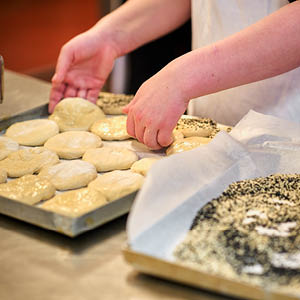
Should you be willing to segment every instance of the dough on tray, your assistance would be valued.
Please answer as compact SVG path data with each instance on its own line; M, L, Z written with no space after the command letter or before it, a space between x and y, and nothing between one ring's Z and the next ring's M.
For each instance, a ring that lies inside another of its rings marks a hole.
M144 180L143 176L137 173L127 170L123 171L117 170L101 175L99 175L98 178L91 182L87 187L95 189L100 192L106 197L108 201L112 201L118 199L136 191L141 188Z
M40 171L39 175L41 178L45 178L49 180L53 184L57 190L64 190L80 188L85 186L97 177L97 172L95 166L87 162L80 160L73 160L71 161L64 161L58 164L51 166L45 167Z
M4 136L0 136L0 160L2 160L6 158L11 152L14 152L18 150L19 148L19 144L15 141L10 138Z
M89 149L97 148L102 146L101 138L94 134L89 132L81 131L70 131L61 133L51 138L46 142L44 146L48 149L56 153L60 158L69 159L74 159L79 158Z
M97 104L104 112L106 114L116 115L123 114L123 109L134 97L134 95L116 94L105 92L101 92L98 97Z
M208 143L213 139L209 138L203 137L198 137L197 136L193 137L190 137L182 139L175 140L167 149L166 152L167 155L171 155L173 154L182 152L187 151Z
M5 135L19 143L20 145L31 146L40 146L44 144L49 138L59 133L59 128L55 122L47 119L35 119L33 120L29 120L15 123L9 127L6 131Z
M48 201L47 201L41 205L41 208L60 214L65 215L71 217L77 217L104 205L108 203L106 199L99 191L93 189L85 188L69 191L57 195Z
M90 130L90 131L99 136L104 140L123 140L131 138L127 132L126 124L127 120L127 116L114 116L116 117L107 118L97 121L93 124Z
M155 157L147 157L139 160L132 164L131 169L133 172L138 173L144 176L146 176L148 172L154 163L160 159L161 158Z
M51 183L51 182L45 179L39 177L35 175L25 175L25 176L12 180L7 183L0 184L0 194L1 196L16 200L24 203L31 204L31 205L50 198L55 194L55 187Z
M10 153L4 160L0 161L0 168L6 171L9 177L20 177L27 174L32 174L38 172L43 167L49 165L53 165L59 162L58 156L53 152L43 147L36 147L34 148L29 148L21 149L15 152Z
M100 119L105 118L105 115L101 109L96 105L82 98L75 97L73 98L66 98L59 102L56 106L53 113L49 118L57 123L61 132L70 131L84 131L88 130L94 122Z
M83 156L83 160L88 162L94 165L98 172L102 172L116 170L121 170L130 168L134 162L138 160L138 156L135 152L124 147L117 147L105 146L101 148L87 150Z
M2 169L0 169L0 183L5 183L7 180L7 174L6 170Z

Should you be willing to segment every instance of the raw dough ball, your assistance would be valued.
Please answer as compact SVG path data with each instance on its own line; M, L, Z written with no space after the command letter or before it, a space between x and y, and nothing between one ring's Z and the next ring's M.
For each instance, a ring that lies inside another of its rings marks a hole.
M83 160L88 162L94 165L98 172L117 170L129 169L134 162L138 160L137 154L133 151L126 148L116 147L105 146L105 147L94 149L87 150L83 156Z
M48 179L55 187L58 190L64 190L80 188L85 186L97 177L97 172L95 167L90 163L79 160L75 160L71 161L65 161L60 163L53 166L44 167L39 174L40 177Z
M4 169L0 169L0 183L5 183L7 180L7 173Z
M100 120L95 122L92 126L90 130L95 134L99 136L104 140L123 140L131 138L127 132L126 124L127 120L127 116L115 116L117 117L113 117Z
M90 188L95 189L100 192L106 197L108 201L112 201L121 198L138 190L142 186L144 179L142 175L135 173L129 170L123 171L116 170L102 175L98 176L98 178L91 182L88 186Z
M5 169L9 177L20 177L27 174L32 174L37 172L43 167L49 165L53 165L59 162L59 159L57 155L51 151L43 147L38 147L34 148L29 148L21 149L15 152L9 154L7 158L1 161L0 162L0 168Z
M200 137L190 137L186 138L177 140L171 144L171 146L167 148L166 153L167 155L171 155L173 154L182 152L190 150L205 144L209 143L211 140L210 138Z
M104 92L100 92L98 99L97 104L105 113L106 114L116 115L123 114L122 108L123 109L134 97L134 95L116 94Z
M69 191L57 195L48 201L42 204L41 208L60 214L72 217L76 217L80 216L101 206L107 204L107 201L103 195L99 192L93 189L86 188L82 188L77 190Z
M27 146L38 146L42 145L51 137L57 134L59 131L57 124L53 121L45 119L34 119L36 120L31 120L20 122L15 123L9 127L6 131L5 135L11 138L19 143L19 144Z
M7 157L10 153L18 150L19 148L19 144L15 141L7 137L1 136L0 137L0 160L2 160Z
M105 116L101 109L96 105L82 98L65 98L57 104L52 115L49 118L57 123L61 132L70 131L84 131L89 130L90 126L96 121L105 117Z
M60 158L70 159L74 159L79 158L89 149L97 148L102 146L101 138L94 134L89 132L79 131L70 131L61 133L51 138L46 142L44 146L48 149L57 153Z
M210 119L206 118L200 118L188 116L182 116L179 120L176 127L175 126L175 131L179 131L183 133L184 137L198 136L203 137L209 137L213 131L217 127L216 122Z
M11 181L7 183L0 184L0 195L5 197L19 201L24 203L31 204L31 205L50 198L55 194L55 188L48 180L40 178L35 175L26 175L22 177Z
M160 159L161 158L153 157L148 157L146 158L142 158L142 159L137 161L131 166L131 170L136 173L138 173L144 176L146 176L146 175L154 163Z

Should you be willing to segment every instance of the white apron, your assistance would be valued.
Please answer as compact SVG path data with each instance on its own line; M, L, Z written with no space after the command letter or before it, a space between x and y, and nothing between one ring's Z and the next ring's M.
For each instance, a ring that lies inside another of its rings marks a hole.
M188 109L188 114L206 117L210 117L221 123L229 125L234 125L251 109L262 113L274 115L282 118L300 122L300 67L287 73L268 79L238 87L195 99L191 100ZM288 0L192 0L192 20L193 42L193 49L199 48L215 42L235 33L254 23L285 5L288 4Z

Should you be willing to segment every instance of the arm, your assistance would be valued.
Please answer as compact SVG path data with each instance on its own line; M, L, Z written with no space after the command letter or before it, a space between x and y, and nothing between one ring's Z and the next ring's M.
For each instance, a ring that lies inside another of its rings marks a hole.
M123 5L103 18L94 26L86 32L77 36L64 45L61 50L58 60L55 74L52 80L52 87L50 95L49 112L52 112L55 106L62 98L69 97L83 97L95 103L100 90L104 84L113 67L114 61L117 57L123 55L152 40L161 36L174 29L186 21L190 16L190 0L129 0Z
M175 126L178 119L185 110L190 99L278 75L300 66L300 0L294 3L287 5L276 12L242 31L214 44L191 52L176 59L142 85L132 103L125 108L125 112L129 114L127 126L129 134L137 138L153 149L157 149L170 143L172 130Z

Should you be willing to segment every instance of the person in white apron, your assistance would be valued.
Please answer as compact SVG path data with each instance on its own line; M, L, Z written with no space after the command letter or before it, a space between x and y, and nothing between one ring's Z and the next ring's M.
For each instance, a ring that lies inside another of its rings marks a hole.
M83 97L95 103L99 92L112 68L115 59L183 24L192 14L193 34L193 51L176 59L143 84L138 91L134 99L123 111L128 114L127 129L128 133L154 150L172 143L171 133L178 119L185 111L189 102L188 112L193 115L209 117L228 125L235 125L250 109L297 121L300 110L300 90L299 86L300 72L300 1L289 5L287 0L140 0L130 0L115 11L98 22L92 29L73 39L63 47L59 57L51 92L49 109L50 113L58 101L64 97ZM283 38L284 44L277 43ZM264 18L277 10L275 14ZM189 100L200 96L197 100ZM278 74L282 75L267 79Z

